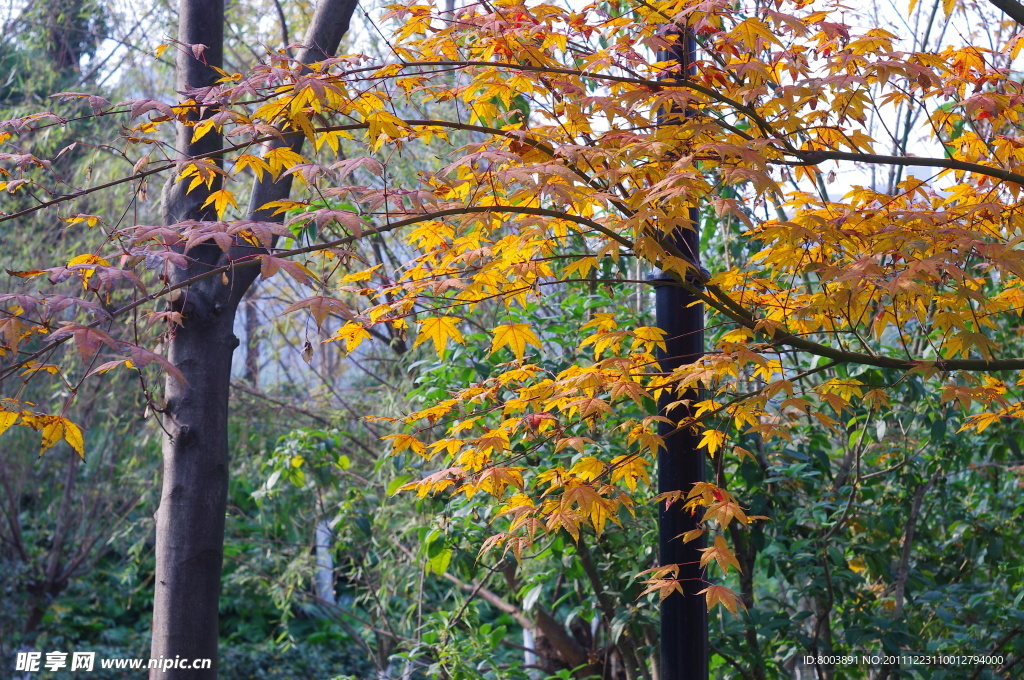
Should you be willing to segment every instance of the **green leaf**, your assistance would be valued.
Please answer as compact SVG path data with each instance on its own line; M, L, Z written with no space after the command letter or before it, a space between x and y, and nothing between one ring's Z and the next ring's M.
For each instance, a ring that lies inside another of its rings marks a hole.
M450 563L453 551L450 547L445 546L442 542L438 542L442 546L435 556L428 558L426 567L428 573L434 573L438 575L443 575L447 569ZM437 543L431 544L432 550Z
M401 486L412 480L412 475L407 474L403 475L400 475L389 482L386 490L388 496L392 496L396 494Z
M543 584L537 584L530 589L523 598L522 607L524 611L530 611L534 607L543 591Z
M276 469L270 476L267 480L265 484L265 488L269 490L273 488L276 484L280 477L282 473L282 469Z

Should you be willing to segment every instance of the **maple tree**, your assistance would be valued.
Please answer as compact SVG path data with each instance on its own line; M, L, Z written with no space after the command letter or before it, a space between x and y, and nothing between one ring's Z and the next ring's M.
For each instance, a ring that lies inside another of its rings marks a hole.
M674 414L650 408L660 396L702 389L681 428L694 428L717 473L713 480L659 498L700 513L711 542L700 563L724 573L741 567L727 538L758 520L729 489L723 460L753 458L739 437L785 442L800 417L839 432L854 408L885 409L903 376L918 375L963 412L962 427L978 433L1024 414L1016 380L1024 371L1014 340L994 332L1018 319L1021 305L1021 82L1012 65L1024 44L1020 5L1002 0L986 10L936 2L924 34L871 24L838 4L640 1L565 8L509 1L480 3L445 11L427 4L395 5L387 16L397 24L385 64L354 56L324 58L306 67L281 54L248 74L220 72L215 82L175 105L146 100L115 107L96 101L97 113L133 120L124 137L140 154L129 183L167 172L173 200L191 204L192 213L170 211L165 226L115 225L97 252L72 254L64 265L14 274L73 282L100 302L71 295L7 296L3 329L6 385L51 373L74 385L96 372L163 366L171 393L202 377L132 337L137 315L162 298L178 306L149 314L171 342L192 332L195 315L181 307L211 285L235 305L255 276L288 275L312 293L288 309L332 330L330 343L351 354L375 332L432 346L442 358L480 310L493 309L489 348L505 369L395 421L405 429L388 436L394 452L420 456L429 472L405 486L421 496L440 492L495 497L503 519L485 544L522 556L540 535L564 530L577 541L589 530L599 535L631 507L663 439L656 427ZM656 354L667 338L658 327L629 325L610 312L595 311L573 337L545 337L522 312L534 297L576 282L601 282L604 266L627 260L660 270L706 305L716 330L712 351L692 364L661 372ZM4 190L59 193L46 176L47 161L24 150L32 131L62 122L54 113L7 121ZM675 234L694 229L693 207L702 219L744 225L737 257L695 270L696 253L679 251ZM38 412L11 387L0 414L0 432L16 425L42 431L43 451L62 439L84 455L79 429L66 415ZM408 259L392 268L360 267L353 244L385 234L401 237ZM99 186L40 200L2 220L50 209L75 228L92 228L101 217L75 214L69 204L106 187ZM990 46L966 31L949 45L928 36L937 15L953 21L989 11ZM694 74L657 56L689 30L700 44ZM589 356L557 372L542 370L534 356L569 341ZM676 565L661 565L647 573L648 590L665 597L680 589ZM70 338L86 366L73 380L47 358ZM446 156L414 177L398 176L391 167L406 154ZM738 613L742 599L707 577L706 600ZM177 158L160 143L161 125L177 124L188 158ZM589 435L602 427L622 430L628 449L606 450ZM871 383L835 372L848 364L883 369L881 382ZM198 39L174 44L184 62L208 66ZM531 451L550 450L565 462L541 470L526 464ZM241 192L252 174L261 187L245 212ZM625 402L649 409L647 415L616 419ZM305 194L269 189L295 178ZM419 113L429 103L453 114L437 117ZM889 180L868 182L872 167L887 170ZM830 197L829 186L842 177L844 194ZM932 11L910 2L914 17ZM196 352L213 347L200 337Z

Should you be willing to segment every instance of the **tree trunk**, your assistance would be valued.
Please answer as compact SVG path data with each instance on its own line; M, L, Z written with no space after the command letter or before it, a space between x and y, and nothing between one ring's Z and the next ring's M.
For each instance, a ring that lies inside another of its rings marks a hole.
M258 305L255 295L257 288L254 284L248 291L244 299L245 315L245 355L244 374L245 380L255 388L259 389L259 374L260 370L259 351L259 344L257 336L259 326L258 311Z
M163 479L160 505L156 515L156 570L151 659L210 660L210 668L162 668L150 674L163 680L205 680L217 677L218 608L228 481L228 407L232 352L239 343L232 330L237 306L259 272L247 267L226 277L216 276L196 281L171 303L172 309L181 313L183 322L172 335L168 357L186 379L185 384L168 377L164 412ZM222 64L224 15L222 0L180 0L177 69L177 88L183 92L212 85L218 76L210 67ZM321 0L299 57L306 64L334 54L356 5L354 0ZM203 185L186 194L187 183L168 184L164 196L164 219L167 225L186 220L216 219L212 210L200 207L209 194ZM172 284L193 279L229 262L238 252L224 253L215 245L201 245L189 250L189 267L174 271ZM222 149L222 138L213 129L194 145L191 141L192 128L178 126L176 148L180 160ZM253 215L264 202L288 196L290 181L274 184L268 181L254 185L251 216L267 220L268 215ZM198 56L188 46L206 45Z
M171 344L170 360L181 370L189 384L182 386L168 379L165 421L163 485L157 519L156 570L151 658L212 659L211 669L203 671L174 670L157 673L160 678L215 678L218 631L218 611L228 477L227 419L231 354L238 341L232 333L234 309L189 288L188 301L181 310L186 320Z
M321 519L315 526L315 557L317 568L315 584L316 582L317 599L333 607L337 604L334 588L334 566L333 557L331 552L334 540L333 532L329 522Z
M700 527L697 516L683 509L683 501L670 505L659 503L659 565L679 565L677 576L683 592L667 596L660 604L660 675L665 680L708 680L709 670L707 609L700 593L704 586L704 570L699 563L705 537L684 543L679 537ZM706 457L698 442L699 436L693 426L680 426L694 416L696 403L701 399L699 388L689 388L682 395L665 390L658 404L658 414L670 417L672 422L658 422L658 433L665 441L657 456L659 493L687 492L706 478ZM657 326L666 332L664 349L658 354L661 370L669 374L679 367L699 361L704 352L704 305L696 295L676 286L674 278L662 272L649 279L655 288ZM672 243L696 269L701 269L699 209L690 207L688 217L692 229L677 228ZM695 72L697 44L692 31L684 30L673 45L658 58L675 60L680 68L673 79L681 79ZM689 109L674 108L658 116L658 126L676 125L693 114ZM700 288L700 278L695 271L687 274L688 282ZM687 405L670 411L668 405L679 401Z
M183 324L174 331L167 356L186 378L183 384L168 376L165 395L162 492L156 519L156 563L151 658L210 659L210 669L156 669L149 675L169 680L217 677L218 608L228 476L227 420L231 355L238 342L232 331L235 310L218 280L206 279L187 288L170 305L182 314ZM218 76L209 66L222 66L224 13L223 0L180 0L176 86L179 92L212 85ZM165 223L216 218L200 206L209 194L203 186L188 194L185 183L170 183L165 188L163 211ZM190 250L190 266L173 272L174 283L194 278L220 263L222 255L216 246L204 245ZM197 154L215 152L221 148L221 136L214 130L193 145L191 128L178 125L176 147L180 162ZM201 62L188 46L205 45Z

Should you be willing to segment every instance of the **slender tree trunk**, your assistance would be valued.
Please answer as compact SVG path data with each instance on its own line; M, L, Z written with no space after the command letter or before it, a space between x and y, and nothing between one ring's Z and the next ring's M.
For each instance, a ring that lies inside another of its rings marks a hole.
M678 576L683 593L669 595L660 604L660 673L663 680L708 680L709 670L707 609L700 593L704 586L704 570L699 564L704 537L684 543L679 536L700 526L697 516L684 510L682 501L669 507L664 503L659 504L659 565L679 565ZM700 398L699 388L690 388L682 396L665 391L660 400L658 413L670 417L674 422L659 422L658 431L665 441L657 456L659 493L680 491L687 492L706 478L706 455L698 445L698 433L691 427L678 426L695 415L694 405ZM676 286L671 276L661 272L650 279L655 288L657 326L666 333L664 350L659 353L660 368L666 373L699 360L704 352L704 307L697 296ZM690 208L688 215L692 230L678 229L673 237L674 245L696 268L700 268L700 216L698 208ZM691 31L685 31L678 36L674 46L658 58L672 59L679 64L678 79L695 72L697 44ZM690 116L692 111L675 109L659 115L659 126L674 125ZM689 405L669 411L669 403L680 401ZM700 286L700 277L688 274L689 283Z
M217 276L196 281L170 304L183 318L170 343L168 359L183 373L186 383L168 377L164 412L163 479L160 506L156 516L156 571L151 658L211 661L209 669L177 668L151 670L151 677L163 680L204 680L217 678L218 608L228 481L228 405L232 354L239 341L233 334L235 312L258 272L248 267L225 277ZM202 90L218 78L210 67L223 63L223 0L180 0L179 41L182 45L177 58L177 89L196 99L202 98ZM348 27L356 0L321 0L299 57L306 64L333 54ZM212 211L200 207L209 194L202 186L187 194L187 183L168 184L164 197L164 223L216 219ZM224 253L215 245L201 245L189 250L189 266L174 273L175 283L193 279L231 261L239 252ZM213 130L193 145L191 128L178 126L176 150L182 161L198 154L214 152L222 148L222 137ZM288 196L291 178L277 183L261 182L254 186L250 218L275 219L256 210L268 201ZM192 45L205 45L201 51L188 48Z
M156 519L156 563L151 658L210 659L210 669L155 669L150 676L169 680L217 677L218 610L228 475L227 419L231 355L238 341L232 333L235 310L219 281L208 279L186 288L170 305L183 316L183 325L175 329L167 357L183 374L186 384L168 377L165 395L162 492ZM212 85L218 76L211 66L222 66L224 13L223 0L180 0L176 86L180 92ZM165 223L216 218L200 207L208 195L203 187L186 194L186 183L167 184L163 206ZM213 130L193 145L191 128L178 125L176 147L180 162L197 154L215 152L221 148L221 136ZM222 255L216 246L200 246L189 251L190 266L174 272L175 283L201 275L220 262ZM192 45L205 45L200 58L188 47Z
M218 631L218 611L228 477L227 419L231 354L238 341L232 333L234 309L191 289L181 311L187 320L171 344L170 360L180 369L189 383L184 386L168 381L165 423L163 485L157 518L156 573L151 657L202 659L213 659L210 670L156 672L155 678L215 678Z
M244 299L245 309L245 355L244 378L255 388L259 389L259 373L260 369L259 354L259 345L257 334L259 326L258 311L258 303L255 296L257 288L254 284L248 291Z
M322 520L316 524L315 533L315 558L317 567L316 578L317 597L323 602L331 606L337 605L334 589L334 563L331 551L334 540L333 532L328 521Z

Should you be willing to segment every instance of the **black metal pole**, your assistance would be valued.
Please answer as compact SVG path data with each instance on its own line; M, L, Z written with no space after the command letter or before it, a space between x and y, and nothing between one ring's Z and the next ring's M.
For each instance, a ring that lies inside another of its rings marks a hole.
M707 613L704 597L696 594L704 588L699 561L704 540L696 540L684 544L679 536L697 527L697 516L683 510L683 502L678 502L667 508L662 503L659 513L659 559L661 565L680 564L679 577L685 596L674 593L661 602L660 642L661 680L707 680L709 673ZM651 278L656 294L656 320L658 327L666 332L666 348L659 358L662 371L669 372L680 366L695 362L703 355L704 307L671 276L660 274ZM690 490L695 483L706 479L706 456L698 447L698 435L687 428L669 435L678 427L674 424L659 423L659 432L665 439L665 446L658 454L658 493ZM696 267L700 267L699 210L691 208L688 216L693 228L676 232L673 243ZM696 45L691 32L685 31L678 39L674 47L661 60L675 59L680 65L677 78L694 72ZM698 401L698 391L694 389L683 395L665 394L660 398L659 411L677 424L692 415L692 408L678 407L666 413L665 406L680 399ZM685 111L670 111L659 118L659 125L677 124L688 115ZM695 284L699 279L695 272L688 279Z

